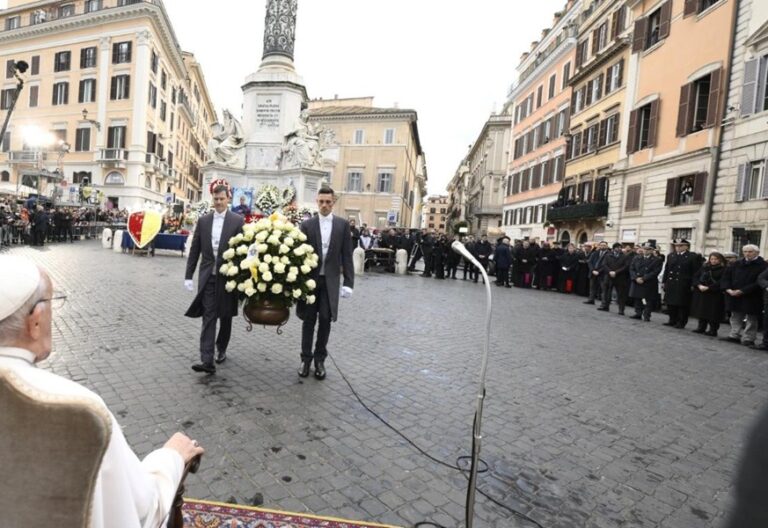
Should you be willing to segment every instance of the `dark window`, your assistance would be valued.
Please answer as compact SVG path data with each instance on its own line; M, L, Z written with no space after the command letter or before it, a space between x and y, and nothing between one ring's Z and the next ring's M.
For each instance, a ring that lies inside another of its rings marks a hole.
M569 62L564 65L563 71L562 88L563 90L567 87L570 77L570 69L571 63Z
M4 152L8 152L10 151L11 141L11 132L7 131L3 139L2 144L2 151Z
M61 105L68 104L68 90L69 82L60 82L53 85L52 105Z
M9 109L11 105L16 88L11 88L9 89L3 89L0 93L0 109L5 110Z
M130 92L130 75L118 75L111 78L110 100L120 100L129 98Z
M548 99L552 99L555 95L556 85L556 74L552 74L549 80Z
M95 102L96 98L96 79L85 79L80 81L79 86L79 93L78 102L81 103Z
M157 106L157 89L154 84L153 85L150 81L149 88L149 103L152 108L156 108Z
M648 18L648 30L645 48L649 48L657 43L660 39L661 11L662 10L658 9L650 14Z
M159 57L157 53L153 50L151 54L151 68L152 72L157 73L159 64Z
M101 0L86 0L84 5L84 9L85 13L89 13L97 11L101 9Z
M676 136L682 136L716 125L718 117L722 68L681 87L681 91L676 132Z
M536 107L537 109L541 106L543 97L543 85L540 85L537 90L536 103Z
M39 90L39 86L34 86L30 86L29 91L29 107L38 107Z
M60 6L58 12L59 18L63 18L75 15L75 8L74 4L66 4Z
M124 63L130 63L131 61L132 44L129 40L128 42L119 42L113 44L113 53L112 60L113 64Z
M742 202L746 200L763 199L768 199L768 175L766 171L767 160L759 160L740 165L738 168L735 201Z
M762 234L760 230L747 230L743 228L732 228L732 245L731 250L741 256L743 256L742 247L748 244L752 244L760 247Z
M667 186L665 198L665 205L670 207L700 204L704 202L705 189L707 173L696 173L672 178L667 180Z
M108 128L108 148L112 149L119 148L125 148L126 132L126 126L113 126Z
M161 89L164 90L166 89L167 83L167 75L165 70L162 70L161 75Z
M650 105L645 105L640 111L638 118L638 139L637 150L641 150L649 146L650 128L651 110Z
M9 79L14 77L15 71L15 60L11 59L6 61L6 78Z
M656 100L630 113L628 145L628 153L652 147L656 145L657 130L659 106L659 100Z
M710 86L710 76L708 75L693 83L693 98L694 108L692 109L693 113L693 126L692 130L695 131L702 129L707 121L707 111L709 106Z
M633 44L632 49L633 53L648 49L667 37L669 34L671 26L671 18L672 0L668 0L663 4L647 16L636 20L633 34Z
M699 14L705 11L716 4L721 2L723 0L685 0L684 7L684 17L686 17L695 14Z
M30 71L30 75L39 75L40 57L38 56L33 56L31 59Z
M70 70L71 60L71 51L63 51L55 54L54 65L54 71L57 72L66 71Z
M166 121L166 118L167 106L165 101L161 101L160 108L160 118L162 121Z
M640 198L641 194L642 184L638 183L639 184L635 184L627 186L627 190L625 206L625 211L639 211L640 207Z
M81 49L80 64L81 69L96 67L97 63L97 47L89 47Z
M18 16L13 16L15 17L10 17L6 18L5 23L5 29L8 30L12 30L20 27L21 23L20 17Z
M90 135L91 131L90 128L77 128L76 132L75 151L90 151Z
M8 171L4 170L0 173L0 181L5 182L9 182L10 180L10 174ZM4 147L3 145L4 152L7 152Z

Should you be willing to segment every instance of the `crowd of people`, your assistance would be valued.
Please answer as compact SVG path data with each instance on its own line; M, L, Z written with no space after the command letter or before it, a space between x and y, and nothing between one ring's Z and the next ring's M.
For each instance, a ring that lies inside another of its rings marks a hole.
M39 247L50 242L72 242L82 234L88 237L98 236L97 232L90 228L98 224L103 225L126 224L128 215L127 210L80 207L68 207L56 206L33 199L22 201L10 199L0 199L0 247L25 244Z
M652 243L641 245L604 242L560 245L545 241L515 240L502 236L492 243L485 234L477 238L470 236L460 238L468 250L494 279L498 287L530 288L583 296L585 304L596 305L598 311L609 312L615 303L619 315L625 315L628 306L634 310L630 318L649 322L655 312L665 313L668 318L664 325L685 330L691 317L698 322L692 332L717 337L721 325L729 324L729 331L721 339L768 351L768 263L760 256L758 246L747 244L741 248L742 257L732 252L712 252L706 257L690 251L690 243L684 239L674 241L672 251L666 256ZM416 272L416 263L423 259L423 276L439 279L460 279L478 282L483 277L474 266L450 247L455 237L424 230L391 229L374 233L364 225L360 230L352 224L352 235L355 245L366 250L375 248L404 249L409 255L409 271ZM758 343L758 332L763 329L762 343Z

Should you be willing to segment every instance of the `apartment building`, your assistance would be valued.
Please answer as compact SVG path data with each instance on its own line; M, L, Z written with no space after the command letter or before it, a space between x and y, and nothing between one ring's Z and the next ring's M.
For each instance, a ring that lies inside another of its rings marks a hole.
M426 202L423 207L422 220L422 227L434 232L443 234L449 232L448 227L448 221L450 213L450 197L447 195L441 195L439 196L431 196L427 197Z

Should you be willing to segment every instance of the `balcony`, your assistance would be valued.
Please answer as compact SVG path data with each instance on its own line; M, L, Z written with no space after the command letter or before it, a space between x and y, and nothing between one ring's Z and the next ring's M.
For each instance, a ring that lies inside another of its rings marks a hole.
M160 170L160 164L161 162L157 155L153 153L146 153L145 158L146 170L152 172Z
M128 158L128 152L126 149L118 148L109 148L105 149L100 149L97 154L97 161L102 164L121 167L125 166L125 162Z
M573 220L592 219L608 216L608 201L601 201L595 202L575 204L571 205L559 206L549 205L547 213L547 220L551 222L560 222Z
M22 150L20 151L11 151L7 152L9 164L10 163L35 164L46 159L46 155L44 152L37 150Z

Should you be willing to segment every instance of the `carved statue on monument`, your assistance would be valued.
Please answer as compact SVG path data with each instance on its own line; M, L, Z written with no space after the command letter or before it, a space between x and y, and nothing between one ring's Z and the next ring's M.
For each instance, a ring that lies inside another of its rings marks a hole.
M283 168L319 168L321 160L320 138L317 133L313 124L309 123L309 112L305 108L301 112L298 120L292 130L285 135L281 158Z
M278 54L287 56L293 59L297 9L297 4L298 0L268 0L266 14L264 36L263 56Z
M228 110L223 110L223 123L216 123L212 126L213 136L208 144L207 151L209 160L208 164L222 164L228 166L238 166L242 165L242 149L244 145L244 134L242 126L238 120L234 118Z

